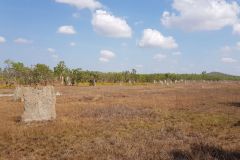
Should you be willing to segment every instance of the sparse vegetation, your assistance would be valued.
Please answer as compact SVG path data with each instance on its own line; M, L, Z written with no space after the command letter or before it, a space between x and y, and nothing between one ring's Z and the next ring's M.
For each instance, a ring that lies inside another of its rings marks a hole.
M1 83L10 86L14 84L22 84L26 85L37 84L52 84L57 82L62 84L69 85L69 84L74 85L79 85L79 83L89 83L92 85L94 81L99 84L108 84L112 83L113 84L120 83L137 84L150 83L157 82L165 80L171 81L180 80L194 80L198 81L202 80L209 81L218 81L223 80L240 81L240 76L235 76L214 72L210 73L206 73L205 71L200 74L174 74L170 73L160 74L137 74L137 70L133 69L130 71L126 71L118 73L106 73L91 71L85 71L80 68L74 69L69 69L62 60L52 71L47 65L43 64L37 64L32 67L26 67L23 63L19 62L14 62L9 60L5 61L5 62L6 66L4 69L0 69L0 79Z
M0 0L0 151L0 160L240 160L240 0L97 0Z
M25 124L18 121L19 117L23 111L23 104L19 102L15 102L9 97L2 97L0 101L0 160L14 159L18 160L23 159L29 160L40 159L77 159L122 159L131 160L135 159L146 160L152 159L167 160L236 160L240 159L240 127L239 129L240 113L239 103L240 88L238 82L229 82L227 83L215 82L213 83L200 83L176 84L170 87L159 85L131 86L108 86L92 87L60 86L55 89L64 95L57 98L57 119L52 122ZM13 89L1 89L0 93L10 93Z

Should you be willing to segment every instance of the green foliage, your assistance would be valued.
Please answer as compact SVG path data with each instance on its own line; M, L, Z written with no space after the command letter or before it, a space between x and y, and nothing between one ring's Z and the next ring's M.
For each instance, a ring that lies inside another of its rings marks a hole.
M4 79L9 82L15 82L21 84L26 84L30 83L30 79L29 79L31 76L31 69L27 67L25 67L23 63L19 62L15 62L10 60L6 60L5 62L6 66L3 71L3 79Z
M55 76L61 77L62 76L66 76L68 72L68 68L66 66L64 61L60 61L57 65L58 66L54 67L54 72Z
M115 72L111 72L107 73L91 71L85 71L79 68L75 69L70 69L66 66L64 61L59 62L53 70L48 66L44 64L38 64L33 67L26 67L23 63L19 62L15 62L10 60L5 61L6 66L2 70L0 67L0 80L3 84L4 81L7 84L11 83L24 84L26 85L34 83L35 84L39 83L43 84L52 83L55 79L63 84L67 84L66 79L70 80L71 85L75 85L79 83L89 83L93 82L106 83L119 83L121 82L126 83L130 82L135 83L152 83L155 81L166 80L170 81L181 80L204 80L208 81L209 80L214 81L225 80L240 81L240 76L235 76L229 75L216 72L208 73L205 71L200 74L175 74L171 73L155 74L137 74L137 69L132 69L131 71Z
M37 64L33 69L33 82L35 83L39 83L46 84L53 81L54 77L53 71L49 68L50 67L44 64Z

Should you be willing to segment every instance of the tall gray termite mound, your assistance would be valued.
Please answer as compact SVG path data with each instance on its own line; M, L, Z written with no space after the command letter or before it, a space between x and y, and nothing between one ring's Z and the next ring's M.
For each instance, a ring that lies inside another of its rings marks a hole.
M56 100L56 94L53 86L48 86L44 87L36 88L29 87L25 87L21 90L23 90L24 104L24 112L22 116L22 121L24 122L41 121L45 121L52 120L56 119L56 112L55 108Z
M21 101L23 102L24 101L23 94L23 87L18 86L18 88L17 86L14 92L14 96L13 94L14 101L22 100Z

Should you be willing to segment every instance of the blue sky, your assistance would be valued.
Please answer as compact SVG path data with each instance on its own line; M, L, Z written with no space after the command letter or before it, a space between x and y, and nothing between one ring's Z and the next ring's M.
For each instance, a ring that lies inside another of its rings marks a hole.
M38 63L44 63L54 67L60 60L64 60L69 67L80 68L87 70L110 71L121 71L136 68L138 72L143 73L169 72L184 73L200 73L205 70L209 72L214 71L240 75L240 3L236 0L150 0L116 0L112 1L106 0L43 0L39 1L27 0L0 0L0 61L3 67L4 60L9 59L26 63L28 65L32 65Z

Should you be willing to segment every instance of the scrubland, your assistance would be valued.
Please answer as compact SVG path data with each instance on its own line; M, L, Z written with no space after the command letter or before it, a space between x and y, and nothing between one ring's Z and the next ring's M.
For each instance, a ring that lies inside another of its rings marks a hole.
M64 87L56 86L56 90L63 94L57 98L57 120L50 122L46 122L25 124L20 121L20 117L23 112L23 104L20 102L14 102L11 97L0 97L0 160L38 160L42 159L47 160L83 160L88 159L95 160L99 159L120 160L201 160L240 160L240 84L237 82L218 82L213 83L204 83L176 84L169 86L163 86L159 84L155 84L134 86L115 86L79 87ZM12 93L14 89L1 89L0 93Z

